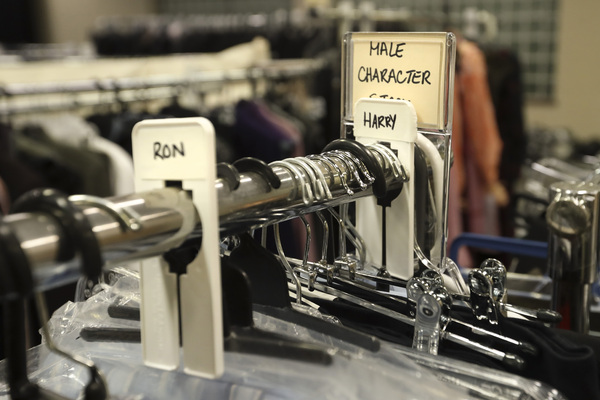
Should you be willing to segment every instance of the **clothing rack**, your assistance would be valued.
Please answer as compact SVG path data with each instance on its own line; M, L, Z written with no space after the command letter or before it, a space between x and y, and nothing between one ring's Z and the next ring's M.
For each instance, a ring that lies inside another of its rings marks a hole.
M278 187L270 186L262 172L247 171L239 174L237 188L233 189L229 180L223 177L218 178L215 183L218 196L221 237L281 222L303 214L350 202L373 194L372 184L362 190L357 185L356 178L342 166L340 172L348 177L346 184L355 192L349 195L339 174L317 163L331 192L332 198L307 205L303 199L302 191L289 169L277 166L269 167L280 182ZM73 201L85 214L98 241L105 261L120 260L125 256L145 248L151 248L179 230L185 219L175 208L178 198L176 189L168 188L162 190L106 199L84 196L73 196ZM44 290L74 281L80 276L77 260L57 261L60 248L65 245L60 222L46 214L34 212L13 214L4 217L2 221L13 230L30 262L37 289ZM384 173L386 186L391 189L397 188L404 182L395 176L388 160L373 152L373 158ZM152 207L151 203L156 197L169 199L173 207ZM198 220L193 235L201 235L201 221Z
M91 99L85 98L52 104L41 101L23 102L12 105L11 101L16 97L61 94L94 93L113 93L118 102L128 102L145 101L173 97L173 88L181 88L193 85L224 84L242 82L248 82L255 83L260 80L284 80L311 75L323 69L326 65L325 60L313 59L302 59L300 60L274 60L264 64L247 68L211 70L189 73L184 76L160 75L144 77L129 77L110 79L93 79L59 82L29 83L11 83L0 86L0 99L5 98L0 104L0 116L4 116L65 108L92 106L115 103L115 99L111 98L104 101L96 97Z
M267 165L255 159L241 159L232 164L217 164L217 179L214 185L218 200L221 237L273 224L298 216L373 195L378 198L401 187L409 176L395 173L402 168L398 158L388 157L374 148L362 145L363 154L358 157L356 147L342 139L329 144L321 155L307 157L315 166L314 172L322 177L318 181L326 184L330 192L329 196L307 198L303 185L311 181L310 173L296 173L289 163L293 160L304 162L301 157L280 161ZM203 212L193 207L193 199L184 192L186 181L164 181L167 187L117 198L104 199L81 195L71 196L65 201L84 214L97 241L102 257L109 267L127 261L154 257L180 245L188 237L196 242L202 235L202 247L211 230L208 226L204 236L198 212ZM44 193L16 202L17 212L0 220L0 256L11 261L4 269L11 268L10 278L20 285L17 289L3 287L11 295L23 289L15 269L20 270L22 266L31 268L35 289L42 290L66 283L79 276L73 259L61 260L60 254L73 238L74 227L63 221L69 218L69 213L51 212L47 203L35 203ZM365 162L365 168L375 177L366 184L348 162L347 169L341 163L334 168L326 167L320 158L334 151L347 152ZM470 346L511 364L509 353L494 350L462 339L450 332L445 334L447 338ZM11 347L15 349L12 366L26 377L26 367L14 364L25 359L18 354L24 344L18 343ZM13 322L19 324L18 316L22 314L20 300L11 299ZM15 256L22 249L26 259L22 264L13 263ZM155 312L157 308L148 307L159 319L178 314ZM9 248L11 232L17 240L16 250ZM97 368L89 363L90 372L97 374ZM160 297L159 291L151 291L151 297ZM176 336L177 351L179 355L179 336ZM65 206L53 200L63 211ZM182 322L189 322L183 313ZM204 348L195 342L195 348ZM222 344L213 348L222 350Z

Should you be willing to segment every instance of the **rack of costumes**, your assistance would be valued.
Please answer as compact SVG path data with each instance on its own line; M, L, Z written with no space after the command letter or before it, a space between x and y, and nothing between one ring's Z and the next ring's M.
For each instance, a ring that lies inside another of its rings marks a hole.
M100 275L103 265L164 254L189 242L202 246L208 231L207 221L201 221L181 182L167 181L167 188L107 200L86 196L65 196L52 190L32 192L15 204L16 214L5 217L1 223L4 284L4 294L11 323L6 337L9 354L8 375L13 398L36 388L27 379L24 349L18 329L22 320L21 302L37 289L43 289L75 279L79 274L75 259L81 260L84 274L93 279ZM484 377L471 369L459 368L460 363L437 363L425 353L436 353L441 338L472 354L479 354L514 371L533 373L521 368L541 356L548 356L541 347L544 341L532 343L500 334L494 327L519 331L520 325L505 319L499 314L509 306L503 300L502 266L490 261L469 276L470 295L459 290L451 295L444 287L438 266L421 259L428 268L407 282L386 274L384 270L361 263L359 239L344 215L342 206L341 236L351 238L358 251L357 259L351 260L340 241L340 258L334 263L287 259L279 245L278 271L282 274L284 264L289 276L283 279L286 303L289 278L299 304L304 293L312 301L323 301L310 295L313 290L341 298L348 302L377 313L380 317L409 327L414 348L425 351L408 356L440 374L446 369L461 370L450 380L460 387L485 398L487 390L482 382L492 382L529 395L561 398L559 394L545 386L498 372L494 378ZM218 199L220 237L237 234L240 242L227 249L230 258L221 263L233 263L234 254L247 261L249 245L254 255L258 250L243 232L273 224L300 215L347 203L365 196L385 197L388 191L399 190L408 178L399 159L383 144L362 145L351 140L339 140L328 145L322 154L276 161L268 165L255 159L242 159L232 164L218 164L215 187ZM263 354L282 348L281 354L295 354L298 359L329 363L326 353L292 343L256 338L256 332L246 337L240 327L252 328L247 315L240 315L247 302L238 298L246 284L238 285L236 267L228 267L223 279L227 331L226 346L229 350ZM382 344L373 336L327 323L329 335L375 354ZM88 361L76 358L74 362L88 366L92 377L86 389L86 398L106 398L106 387L99 370ZM259 296L267 297L283 287L270 281ZM260 310L280 317L294 312L272 311L273 300ZM406 295L396 297L390 288L405 287ZM565 372L563 365L554 367L551 379ZM538 314L533 319L556 318L552 313ZM432 316L424 310L435 310L438 322L426 319ZM353 326L342 310L338 310L345 324ZM312 321L307 325L314 330L323 324ZM258 265L243 271L251 276ZM464 319L464 304L472 317ZM268 277L278 281L272 269ZM261 278L250 276L253 285ZM295 315L296 324L304 319ZM592 383L583 390L594 390ZM477 323L483 320L487 329ZM486 344L477 341L483 337Z
M305 59L299 60L271 61L263 65L246 68L213 70L190 73L183 76L174 76L166 74L143 77L129 77L110 79L90 79L75 81L32 83L11 83L2 85L0 89L0 96L4 97L4 104L0 104L0 116L10 116L23 113L31 113L64 109L132 102L141 102L159 99L171 98L177 94L176 89L195 85L224 84L240 82L250 82L255 85L262 80L281 80L310 75L324 68L325 62L315 59ZM27 100L28 96L76 94L79 93L109 93L114 95L103 99L93 98L72 99L65 101L50 102L42 100ZM19 104L18 98L24 98L24 104Z
M185 71L177 72L186 57L143 62L120 60L115 64L116 74L124 77L107 78L103 71L96 72L101 78L60 81L18 83L23 76L11 73L0 89L0 141L2 145L0 167L0 190L0 207L8 213L8 204L30 188L44 186L57 188L69 194L83 193L105 197L133 193L133 170L130 135L133 124L145 119L202 115L211 118L221 133L217 144L218 160L231 162L238 158L255 154L245 154L245 148L235 139L248 131L246 122L260 111L269 116L265 110L258 110L255 99L270 96L267 105L287 107L280 120L295 123L293 132L304 145L315 142L318 150L324 145L323 140L315 140L321 130L315 128L309 139L304 133L320 123L317 119L304 118L309 108L314 116L324 112L304 105L312 99L308 93L295 104L288 104L282 92L290 93L309 84L312 76L325 66L321 60L258 61L251 67L200 70L214 58L217 66L223 54L207 57L193 58ZM264 53L256 49L267 46L262 40L235 48L235 53ZM61 68L62 64L40 65L26 65L27 72L36 77L52 68ZM74 76L94 76L94 72L83 71L88 64L69 64ZM149 70L157 70L157 75L128 76L127 70ZM102 60L101 68L109 69L112 61ZM271 126L264 138L277 135ZM244 112L244 118L236 117Z

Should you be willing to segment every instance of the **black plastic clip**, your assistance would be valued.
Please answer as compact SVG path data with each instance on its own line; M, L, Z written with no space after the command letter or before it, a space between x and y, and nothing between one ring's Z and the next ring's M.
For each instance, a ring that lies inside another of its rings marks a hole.
M18 198L13 206L13 212L41 212L49 214L56 219L63 231L65 240L60 240L57 259L62 262L72 259L77 251L81 254L83 272L88 279L96 279L101 274L103 263L102 253L98 241L88 220L84 213L70 202L67 195L55 189L35 189Z
M9 225L0 220L0 274L2 281L1 285L4 316L3 331L3 342L7 360L7 379L10 389L11 399L38 399L39 387L29 381L27 373L26 350L26 340L25 307L26 299L33 291L33 281L28 260L23 251L18 240Z
M251 157L246 157L238 160L233 163L233 166L240 172L254 172L262 176L266 180L270 187L276 189L280 187L281 183L280 179L268 165L263 161L259 159Z
M230 190L235 190L239 187L240 183L240 177L239 172L237 168L231 164L223 162L217 164L217 177L222 179L228 183Z

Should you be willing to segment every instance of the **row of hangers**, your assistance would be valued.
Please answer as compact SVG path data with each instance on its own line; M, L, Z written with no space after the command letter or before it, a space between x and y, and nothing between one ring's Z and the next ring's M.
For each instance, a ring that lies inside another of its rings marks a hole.
M243 159L233 164L222 164L217 167L220 182L234 192L240 182L252 175L269 191L281 187L284 176L292 190L288 197L298 199L293 210L272 210L269 218L251 218L243 225L229 229L223 240L221 257L226 350L277 355L311 362L328 363L327 351L256 330L252 326L252 309L258 309L265 313L332 336L373 352L379 350L379 341L372 336L310 316L302 312L307 300L319 293L333 296L414 327L413 349L436 355L441 340L447 340L493 358L516 370L526 367L521 355L537 352L532 345L503 335L498 329L498 318L508 310L520 312L523 317L555 322L559 315L518 309L506 304L506 269L498 262L491 259L469 273L467 291L453 262L447 258L441 267L432 263L416 243L420 272L408 280L391 276L384 266L369 265L365 260L363 242L350 220L347 201L336 211L329 206L341 198L350 199L371 190L379 199L388 196L390 189L399 192L408 177L400 160L383 142L366 146L354 141L342 139L329 144L322 154L277 161L268 165L256 159ZM81 250L89 277L95 279L102 266L102 253L74 204L74 199L47 191L40 191L17 203L14 211L44 211L64 221L71 233L71 238L78 237L75 248ZM285 257L281 244L278 222L299 216L304 223L307 238L303 260ZM3 224L4 232L2 248L7 257L3 274L11 278L17 269L24 274L31 269L14 245L16 240L8 224ZM182 245L163 254L173 270L186 266L186 259L192 259L202 243L192 236ZM308 261L311 228L304 214L315 212L324 232L321 260ZM326 258L330 228L321 210L328 210L339 227L337 255L332 262ZM16 373L10 380L17 391L32 390L18 355L13 353L12 358ZM13 317L18 326L17 312L24 297L34 289L31 281L22 283L20 295L15 294L13 285L7 283L4 294L15 301ZM105 398L101 374L86 360L75 359L89 367L93 377L87 390L98 394L86 394L86 398ZM110 339L112 334L137 339L140 333L96 329L81 332L85 340ZM269 224L274 227L277 256L263 246ZM475 325L461 320L452 311L467 307L481 324ZM261 245L246 230L262 226ZM103 209L112 210L118 221L130 221L130 217L118 213L105 202ZM447 271L453 271L454 284L448 285L442 275ZM42 302L37 298L42 320L47 320ZM115 306L111 310L118 315L131 315ZM345 239L354 246L356 253L347 252ZM43 332L49 347L56 349L47 333ZM290 291L296 299L296 305L291 304ZM124 226L132 231L134 223ZM17 329L8 336L13 340ZM136 250L128 259L136 258ZM420 178L416 170L413 179ZM62 254L65 259L73 254Z
M31 83L11 83L0 86L0 117L9 117L14 115L56 111L119 104L153 101L181 97L188 88L204 97L204 94L226 89L230 84L249 83L252 97L257 97L260 90L273 84L311 76L326 67L326 61L315 59L304 59L302 60L275 60L265 64L248 68L212 70L190 73L183 76L161 75L142 77L131 77L108 79L93 79L59 82Z

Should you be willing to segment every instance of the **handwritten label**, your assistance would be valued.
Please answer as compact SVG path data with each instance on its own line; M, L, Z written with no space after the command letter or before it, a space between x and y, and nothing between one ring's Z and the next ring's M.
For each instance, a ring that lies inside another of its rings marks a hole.
M206 151L206 144L202 133L206 131L215 131L209 121L201 118L150 120L136 125L132 134L134 163L136 174L140 179L161 180L171 180L204 179L207 171L214 169L214 165L209 165L207 158L203 155Z
M185 155L185 149L184 142L179 142L179 144L167 144L157 141L153 143L154 159L167 159L173 157L179 156L184 157Z
M375 113L367 112L366 111L362 113L363 123L364 126L375 129L384 128L389 128L393 130L395 126L397 115L393 114L389 114L379 115Z
M346 37L346 53L345 120L356 120L354 105L360 98L374 98L404 100L412 102L417 112L419 128L439 130L447 128L448 114L452 110L449 106L449 74L453 73L448 63L453 60L454 44L454 35L445 33L349 33Z
M392 101L388 99L373 99L363 98L357 102L355 109L354 129L357 138L363 138L368 137L378 140L391 141L414 142L416 139L416 115L412 103L405 101Z

